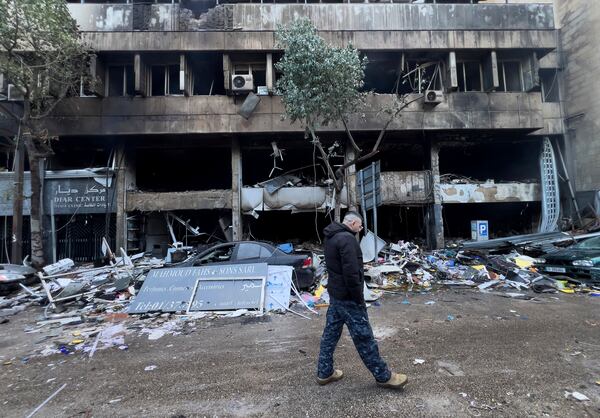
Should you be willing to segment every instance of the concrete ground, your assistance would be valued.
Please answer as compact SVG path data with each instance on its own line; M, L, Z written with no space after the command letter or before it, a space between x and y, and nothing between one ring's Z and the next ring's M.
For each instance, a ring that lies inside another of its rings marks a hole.
M8 417L25 416L65 383L66 387L40 410L36 416L94 417L117 416L172 417L211 416L355 417L484 416L504 417L529 416L577 417L600 417L600 356L600 299L580 295L542 295L531 301L517 300L470 291L441 290L427 295L408 295L409 304L403 303L404 295L388 295L369 311L380 349L390 366L409 375L409 384L404 391L398 392L378 388L360 360L346 331L336 353L336 367L343 369L346 376L340 381L321 388L314 383L315 363L325 315L313 316L310 321L290 314L200 321L181 336L166 336L152 342L145 336L127 336L128 351L115 348L98 351L91 360L81 354L30 358L26 363L17 360L32 348L31 335L23 333L23 328L34 320L39 312L22 313L0 326L0 359L17 358L10 365L0 366L0 415ZM579 391L589 397L589 402L565 398L565 392ZM416 358L425 360L424 364L413 364ZM156 365L154 370L144 371L148 365Z

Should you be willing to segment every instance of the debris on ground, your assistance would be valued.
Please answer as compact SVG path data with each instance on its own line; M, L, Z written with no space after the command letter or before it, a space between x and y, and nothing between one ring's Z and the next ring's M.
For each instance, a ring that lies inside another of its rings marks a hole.
M234 269L244 265L237 264L194 267L168 267L167 257L157 258L145 253L129 255L122 249L118 258L103 241L104 265L78 264L69 259L60 260L36 273L32 267L0 264L0 289L6 291L0 298L0 324L8 322L10 317L32 306L44 306L42 315L23 330L31 335L36 347L30 356L58 354L67 355L80 354L92 360L97 351L113 347L122 350L130 349L126 340L131 334L157 341L166 336L187 335L206 325L198 322L245 316L260 318L273 313L291 313L306 319L329 305L330 299L327 289L327 273L322 254L310 243L279 245L283 251L311 254L316 280L312 288L302 292L293 283L294 268L287 266L268 266L262 282L251 274L245 283ZM383 294L400 296L398 303L410 305L409 292L428 294L439 289L463 289L517 299L532 299L536 294L547 293L579 294L593 296L600 295L600 285L564 276L558 277L541 273L538 268L538 256L526 250L543 240L545 246L552 239L564 244L564 233L554 233L499 240L496 244L489 242L482 248L464 245L428 252L415 243L403 241L388 243L372 234L370 243L381 242L377 256L366 257L364 297L368 305L383 306L379 300ZM198 279L192 273L188 279L180 275L187 269L197 270L212 269L221 273L209 275L223 279L226 275L238 282L226 295L215 291L209 299L205 292L202 298L197 297ZM164 288L182 279L182 294L172 299L182 306L165 308L167 295L174 290L162 291L163 287L150 284L158 272L162 272ZM452 375L463 375L462 371L455 365L437 362L441 372ZM255 294L254 305L240 296ZM447 313L446 322L454 321L461 316ZM223 309L215 309L213 303L228 303ZM424 304L432 305L437 302L430 297ZM151 293L155 299L143 304ZM516 318L528 319L514 312ZM422 359L415 359L415 364L422 364Z
M503 292L503 296L521 298L528 298L525 292L544 293L585 293L593 296L600 288L600 283L587 283L576 279L563 276L559 278L540 273L537 267L538 259L519 252L513 248L501 254L495 254L488 250L448 249L426 252L414 243L401 241L385 246L380 253L377 261L365 263L365 276L368 281L368 286L389 293L401 293L409 291L426 292L435 287L472 288L487 293Z
M564 393L565 398L572 398L579 401L589 401L590 399L585 395L579 392L575 391L572 392L566 391Z

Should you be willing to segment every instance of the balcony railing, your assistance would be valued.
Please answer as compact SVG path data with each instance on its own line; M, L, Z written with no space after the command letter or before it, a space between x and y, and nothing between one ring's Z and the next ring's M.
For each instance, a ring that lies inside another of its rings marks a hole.
M461 30L469 31L486 30L554 30L553 6L549 4L383 4L348 3L290 4L220 4L198 15L178 4L154 4L150 3L120 4L72 4L67 5L82 31L192 31L203 30L274 31L278 24L288 24L298 16L308 16L319 31L378 31Z

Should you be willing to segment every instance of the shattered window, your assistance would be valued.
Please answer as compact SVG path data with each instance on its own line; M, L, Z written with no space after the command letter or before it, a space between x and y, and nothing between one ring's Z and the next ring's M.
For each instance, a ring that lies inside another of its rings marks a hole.
M499 91L512 92L519 92L524 90L523 86L521 68L520 61L501 61L498 63L499 79L500 84Z
M123 68L119 66L116 67L109 67L109 71L108 96L123 96Z
M544 102L559 102L560 100L559 96L558 75L558 70L553 70L548 72L544 71L545 72L540 71L540 75L541 85L543 97Z
M152 67L152 96L177 95L181 94L179 79L179 65L157 65Z
M134 71L133 66L125 66L125 84L126 82L125 89L126 95L131 96L133 96L135 92Z
M120 65L118 66L110 66L108 70L108 96L116 97L123 96L134 96L134 77L133 66L127 65Z
M403 76L403 82L408 84L412 92L418 93L422 93L428 90L442 90L443 88L441 73L441 63L437 61L409 61L407 70Z
M195 267L196 266L208 263L229 261L233 252L234 245L233 244L229 245L221 246L209 252L194 262Z
M166 91L165 84L166 86L165 75L165 66L152 66L152 88L151 92L152 96L164 96Z
M168 82L169 86L169 94L173 95L177 95L180 94L179 71L179 66L177 65L172 65L168 67L169 69L169 78Z
M252 243L243 243L239 245L237 257L238 260L244 259L259 258L260 256L262 247L258 244Z
M462 92L475 91L482 91L481 73L481 64L476 61L457 62L457 70L458 82L459 86L458 90Z

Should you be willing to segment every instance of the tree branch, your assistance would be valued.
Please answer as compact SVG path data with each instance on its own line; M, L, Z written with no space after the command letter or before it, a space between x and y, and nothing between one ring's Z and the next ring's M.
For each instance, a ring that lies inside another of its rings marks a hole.
M311 135L313 144L317 147L326 166L329 175L335 182L335 174L330 165L327 154L325 152L320 141L316 135L313 128L311 124L308 124L308 128Z
M351 132L348 127L345 117L344 118L341 114L340 116L340 120L341 119L345 129L348 137L354 150L359 154L362 153L362 149L359 148L355 141Z
M394 119L407 107L412 103L422 98L423 96L422 94L417 97L407 102L403 102L401 106L392 114L380 132L378 138L371 151L367 154L363 156L358 156L351 161L346 163L340 167L336 171L336 175L339 176L343 175L343 171L349 167L357 163L365 160L374 156L379 152L379 148L386 132L389 126Z

